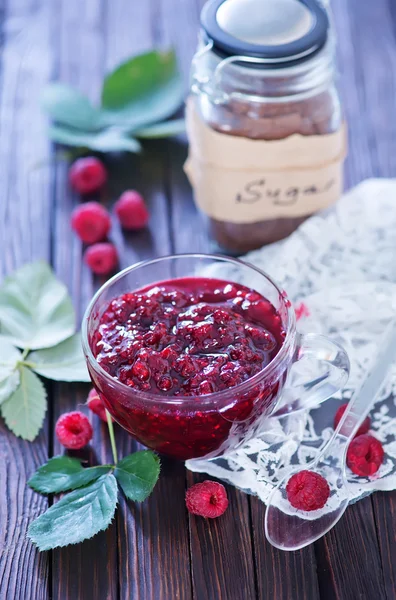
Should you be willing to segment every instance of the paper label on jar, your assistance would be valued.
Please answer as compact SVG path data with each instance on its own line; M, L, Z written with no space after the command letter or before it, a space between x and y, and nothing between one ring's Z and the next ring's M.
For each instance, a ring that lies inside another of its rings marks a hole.
M303 217L325 208L335 202L341 196L343 183L343 162L346 152L346 128L343 124L338 131L328 134L305 136L296 133L282 140L256 140L217 132L208 126L198 114L193 101L188 99L186 113L186 123L189 142L189 155L184 167L185 171L194 190L195 201L202 211L216 220L234 223L250 223L279 218Z

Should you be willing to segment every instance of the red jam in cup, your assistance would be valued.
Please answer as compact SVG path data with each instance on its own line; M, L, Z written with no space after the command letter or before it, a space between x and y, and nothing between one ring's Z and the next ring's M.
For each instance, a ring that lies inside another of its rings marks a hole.
M275 357L282 345L285 335L280 315L269 301L258 293L241 285L221 280L195 277L164 281L118 297L112 300L101 316L98 327L91 340L91 348L98 363L109 375L127 386L122 393L118 393L115 387L97 382L108 410L117 421L141 442L154 449L180 459L194 458L224 451L230 436L244 438L264 414L268 413L284 382L283 374L273 381L259 381L241 392L234 388L254 377Z

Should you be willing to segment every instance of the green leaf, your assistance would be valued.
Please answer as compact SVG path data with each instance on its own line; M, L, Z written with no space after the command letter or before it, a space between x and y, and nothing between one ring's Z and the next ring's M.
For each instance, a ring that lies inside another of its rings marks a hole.
M1 414L5 420L7 427L16 435L30 441L34 440L42 426L44 419L47 406L45 389L39 378L31 371L26 367L22 366L19 368L20 374L20 384L12 395L1 404Z
M53 272L47 264L40 261L22 267L9 276L5 278L0 288L0 331L14 344L20 347L34 349L50 347L59 343L72 335L75 327L75 317L73 307L66 288L55 276Z
M173 51L164 52L152 51L133 58L123 63L112 73L106 77L102 91L103 125L114 124L121 125L131 131L165 119L172 115L178 108L183 101L184 93L182 81L178 73L175 55Z
M79 460L68 456L57 456L49 460L46 464L42 465L28 481L28 485L37 492L44 494L57 493L82 487L96 480L101 476L107 473L112 469L112 465L105 465L86 468L83 468Z
M72 127L86 131L94 131L100 128L100 119L101 115L100 111L91 104L88 98L72 87L62 83L56 82L47 85L44 89L42 96L42 103L43 107L50 117L56 122Z
M13 372L5 379L0 382L0 405L12 395L19 385L20 381L20 374L18 369Z
M27 362L31 368L41 375L47 378L59 381L79 381L90 382L90 377L86 365L81 343L81 335L78 333L54 347L48 349L38 350L28 355Z
M136 153L141 151L141 147L139 143L136 139L127 136L126 132L119 128L110 128L97 133L83 132L65 127L55 125L49 128L49 135L52 140L58 143L68 146L72 146L88 148L100 152L113 152L128 151Z
M71 492L64 497L31 523L28 530L28 536L38 547L42 551L78 543L95 535L108 527L114 517L117 501L117 483L112 473L101 477L89 485Z
M133 132L136 137L141 138L162 138L174 136L186 132L185 119L176 119L174 120L167 121L146 127Z
M13 346L6 337L0 335L0 404L7 400L18 387L20 380L20 376L18 368L18 362L22 357L22 356L18 349Z
M117 465L114 474L122 488L127 498L139 502L145 500L151 493L158 479L160 471L160 462L158 456L150 451L141 451L129 455L120 461Z

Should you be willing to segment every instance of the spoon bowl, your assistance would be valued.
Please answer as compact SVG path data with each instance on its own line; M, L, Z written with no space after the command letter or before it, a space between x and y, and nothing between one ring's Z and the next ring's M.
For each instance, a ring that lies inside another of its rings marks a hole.
M348 499L347 482L342 468L325 465L321 463L308 465L307 469L319 474L329 482L330 488L330 496L326 506L326 510L304 511L293 507L287 499L286 486L291 476L300 470L295 470L290 472L288 476L283 479L273 491L269 499L265 521L265 533L267 538L273 546L286 551L292 551L300 549L314 542L328 532L342 516L348 505Z

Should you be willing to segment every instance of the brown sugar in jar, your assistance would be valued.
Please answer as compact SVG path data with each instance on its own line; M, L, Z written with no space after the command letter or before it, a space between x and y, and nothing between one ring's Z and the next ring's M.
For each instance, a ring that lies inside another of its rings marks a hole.
M212 0L205 5L201 18L203 30L199 48L193 62L191 95L187 104L187 125L190 147L186 170L194 189L195 200L202 211L208 215L213 236L225 250L235 253L242 253L286 237L313 213L328 206L337 200L342 190L342 166L345 153L345 134L339 98L334 81L334 43L329 31L329 21L323 6L312 0L228 0ZM249 12L250 18L241 18Z

